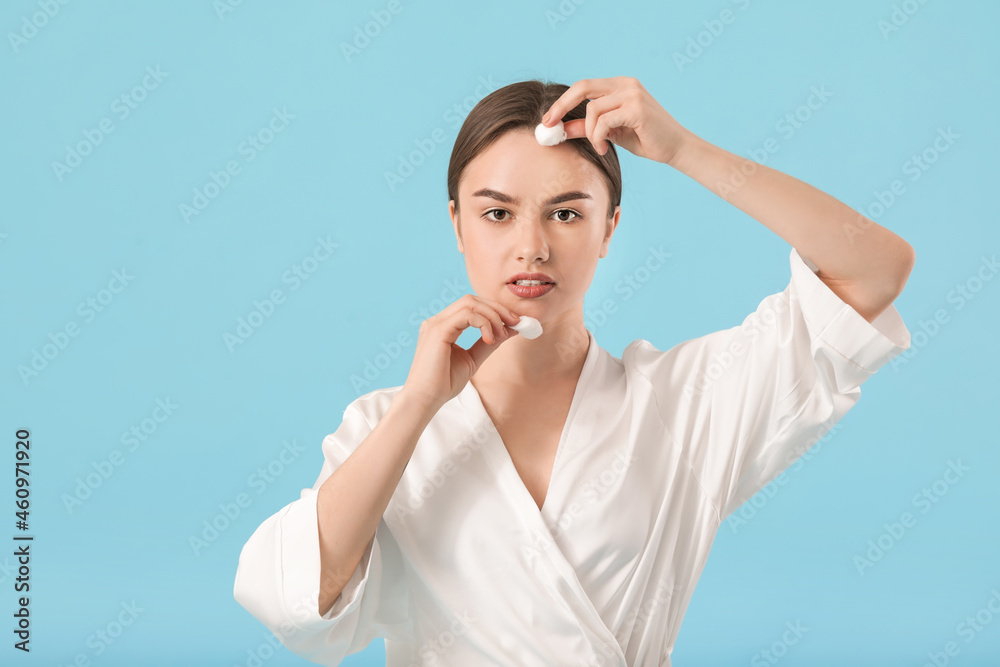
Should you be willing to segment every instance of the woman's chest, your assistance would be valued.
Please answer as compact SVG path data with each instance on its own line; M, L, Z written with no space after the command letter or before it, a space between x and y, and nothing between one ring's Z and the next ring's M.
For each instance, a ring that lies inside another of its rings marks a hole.
M547 413L496 409L491 417L473 410L435 421L418 447L389 511L391 524L415 570L471 585L475 582L507 580L523 569L534 573L537 562L566 560L599 607L618 595L629 595L628 583L644 553L702 542L694 535L696 515L703 513L697 481L649 407L611 400L579 405L564 433L565 416L555 407ZM539 404L555 405L535 397Z
M522 391L500 395L487 393L482 396L482 402L497 432L502 446L505 450L518 476L539 510L543 507L548 493L558 452L567 424L567 420L572 402L575 383L547 384L544 389L527 392Z
M524 413L519 417L515 414L497 425L497 431L517 474L540 510L545 502L563 429L563 422L550 416Z

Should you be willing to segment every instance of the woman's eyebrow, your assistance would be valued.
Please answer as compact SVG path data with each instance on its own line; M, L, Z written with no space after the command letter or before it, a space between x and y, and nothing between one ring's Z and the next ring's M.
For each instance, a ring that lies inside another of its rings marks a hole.
M473 193L472 197L486 197L494 199L503 203L514 205L520 205L520 199L489 188L483 188ZM543 206L549 206L573 200L588 199L592 199L591 195L585 192L574 190L555 195L542 203Z

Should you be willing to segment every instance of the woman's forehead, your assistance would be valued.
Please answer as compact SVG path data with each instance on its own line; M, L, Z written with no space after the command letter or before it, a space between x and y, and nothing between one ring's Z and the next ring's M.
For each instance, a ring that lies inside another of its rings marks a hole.
M515 198L545 199L566 191L577 190L589 192L594 199L604 195L602 175L596 166L571 147L565 144L554 146L540 146L535 139L533 132L526 128L522 131L511 131L502 136L476 156L465 169L460 183L460 196L467 197L482 189L488 189L510 195Z

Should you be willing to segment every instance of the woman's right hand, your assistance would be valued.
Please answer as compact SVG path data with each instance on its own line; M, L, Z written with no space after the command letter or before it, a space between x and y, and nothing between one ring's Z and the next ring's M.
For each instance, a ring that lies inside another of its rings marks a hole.
M421 323L413 361L403 389L410 396L438 408L461 392L486 358L503 342L519 333L508 326L519 322L519 317L508 308L496 302L471 294L465 294L448 306ZM469 326L480 328L483 336L467 350L455 342Z

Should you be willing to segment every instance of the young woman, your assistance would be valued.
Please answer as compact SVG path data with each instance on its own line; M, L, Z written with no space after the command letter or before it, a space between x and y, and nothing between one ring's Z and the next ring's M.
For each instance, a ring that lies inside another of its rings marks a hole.
M449 213L473 290L421 324L412 365L404 385L369 392L348 405L339 428L322 442L325 461L314 486L261 524L241 551L234 596L291 650L313 661L331 665L383 636L389 665L667 665L686 608L721 523L824 435L859 400L861 383L909 345L909 333L893 305L913 267L914 251L904 240L806 183L720 149L681 127L633 77L581 80L569 87L528 80L493 91L472 110L457 136L448 171ZM621 178L615 145L683 172L764 224L790 244L790 282L783 292L767 296L741 325L680 343L665 352L638 338L617 359L600 347L584 323L583 300L600 258L606 255L620 216ZM533 132L540 121L550 128L563 120L568 140L553 146L541 145ZM521 315L539 319L544 333L531 340L511 329ZM454 343L469 326L481 330L482 337L467 350Z

